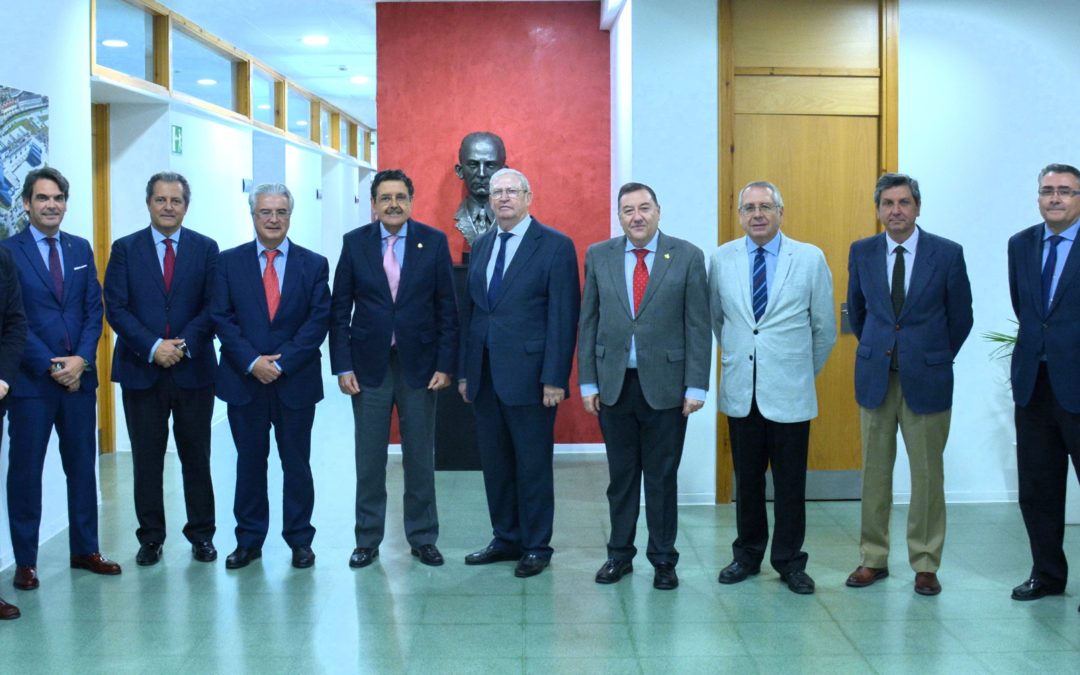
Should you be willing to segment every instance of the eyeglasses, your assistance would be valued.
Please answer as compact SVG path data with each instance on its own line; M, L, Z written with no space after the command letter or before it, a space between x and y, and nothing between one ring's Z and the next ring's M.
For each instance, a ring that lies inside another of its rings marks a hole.
M1065 187L1052 188L1050 187L1039 188L1038 193L1040 197L1049 197L1055 195L1062 197L1080 196L1080 191Z
M379 195L375 202L381 205L389 205L395 202L403 204L407 203L411 201L411 197L401 192L400 194L392 195L387 194Z
M778 209L776 206L769 204L762 204L758 205L745 205L738 208L740 212L746 215L750 215L759 212L763 215L769 215Z
M490 196L495 199L502 199L504 196L511 199L515 199L524 194L526 191L522 189L514 188L510 188L506 189L498 189L490 191Z
M269 209L260 209L254 212L260 218L266 220L276 215L279 219L285 219L290 217L290 210L286 209L279 209L275 210Z

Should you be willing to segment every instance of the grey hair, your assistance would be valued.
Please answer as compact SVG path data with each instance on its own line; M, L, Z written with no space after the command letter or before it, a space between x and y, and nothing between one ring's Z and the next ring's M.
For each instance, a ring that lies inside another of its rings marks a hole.
M493 183L496 179L502 175L514 175L518 178L524 190L527 192L531 191L529 182L525 175L519 171L515 169L504 167L493 174L490 179L489 184Z
M1038 183L1041 185L1043 178L1050 173L1067 173L1071 174L1080 180L1080 170L1073 166L1065 164L1053 163L1043 168L1040 172L1038 178Z
M743 205L743 196L746 190L753 188L763 188L767 189L771 192L775 205L781 210L784 206L783 200L779 188L769 181L753 181L748 183L740 190L739 195L738 207L741 209Z
M287 197L289 205L290 214L294 207L294 199L290 191L284 184L276 183L265 183L257 186L253 189L249 195L248 200L251 214L254 214L256 201L259 195L283 195Z
M895 187L908 186L916 205L921 206L921 193L918 181L906 174L892 173L885 173L879 177L875 187L874 197L875 206L880 207L880 198L883 191Z

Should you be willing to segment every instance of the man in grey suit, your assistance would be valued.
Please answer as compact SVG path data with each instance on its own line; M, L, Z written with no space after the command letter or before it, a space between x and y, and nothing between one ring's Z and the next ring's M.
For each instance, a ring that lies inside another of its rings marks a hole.
M719 583L732 585L758 573L769 538L765 494L765 473L771 463L775 489L775 528L769 562L796 594L813 594L815 585L805 570L808 555L801 550L805 534L805 486L810 420L817 415L815 380L837 339L831 274L820 248L780 235L784 204L777 186L763 180L746 184L739 196L739 218L747 236L722 245L712 256L709 276L712 323L722 351L722 371L718 407L728 418L737 493L737 537L733 545L734 561L720 572Z
M677 531L677 478L688 416L702 407L709 382L712 343L710 333L704 256L700 249L685 241L658 232L661 210L654 192L648 185L633 182L623 185L618 194L619 219L626 235L592 245L587 251L581 315L578 360L583 405L588 413L598 416L607 448L610 481L607 493L612 524L607 560L596 574L596 583L613 584L632 571L636 525L640 508L641 479L645 477L646 517L649 533L647 557L655 567L654 588L672 590L679 584L675 569L679 555L674 545Z

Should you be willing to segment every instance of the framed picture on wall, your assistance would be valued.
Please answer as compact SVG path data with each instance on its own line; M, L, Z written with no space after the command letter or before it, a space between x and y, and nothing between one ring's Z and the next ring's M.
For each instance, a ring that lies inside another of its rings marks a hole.
M0 239L6 238L25 228L24 210L20 196L23 180L27 173L46 164L48 152L48 97L39 94L0 85Z

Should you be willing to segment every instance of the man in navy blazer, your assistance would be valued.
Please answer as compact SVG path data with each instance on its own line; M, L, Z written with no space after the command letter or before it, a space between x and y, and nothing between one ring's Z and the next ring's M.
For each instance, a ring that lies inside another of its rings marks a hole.
M1069 569L1063 548L1067 469L1069 459L1080 474L1080 345L1080 252L1073 253L1080 224L1080 170L1070 165L1050 164L1039 173L1038 203L1043 222L1016 233L1008 242L1008 264L1011 299L1019 326L1010 370L1015 409L1019 503L1030 541L1033 563L1029 578L1012 591L1013 600L1032 600L1065 592Z
M182 225L191 198L188 181L178 173L164 172L153 175L146 186L146 201L152 225L115 241L105 273L104 294L107 317L117 336L112 367L112 380L120 384L132 453L134 502L139 525L136 532L140 547L135 560L142 567L159 562L166 533L162 480L170 414L182 471L187 520L182 532L192 545L193 559L209 563L218 557L212 541L215 531L215 507L210 464L215 361L210 300L219 247L213 240Z
M529 216L532 195L527 177L514 169L501 169L492 176L490 198L499 225L475 240L469 269L464 312L459 391L466 401L475 402L478 441L493 532L491 544L465 557L466 565L486 564L504 560L518 560L514 575L526 578L540 573L550 562L554 505L553 472L554 423L557 405L567 397L580 305L580 286L576 252L570 238Z
M310 466L311 432L316 403L323 398L320 348L329 328L330 302L328 259L287 240L294 200L286 185L262 183L248 197L257 239L221 253L218 261L211 311L222 349L215 382L217 397L227 403L228 416L237 454L235 506L237 548L226 559L227 569L243 568L260 556L270 522L267 489L267 462L270 446L269 432L273 427L283 471L283 537L292 550L292 566L302 568L313 566L316 557L310 546L316 530L311 524L314 490Z
M11 385L16 379L25 344L27 329L18 276L11 254L6 248L0 246L0 446L3 446L3 420L6 410L6 400L10 392ZM20 614L18 607L0 598L0 620L9 620L19 618Z
M69 188L68 180L56 169L47 167L29 172L23 183L22 198L30 223L24 231L0 243L11 252L21 285L27 322L26 344L8 405L12 415L9 429L10 451L7 489L10 532L16 563L14 587L30 591L40 586L36 569L41 512L43 464L52 429L56 428L67 482L70 560L71 567L109 576L121 573L121 566L101 555L98 544L95 416L97 375L93 367L102 326L101 290L89 241L59 230L66 211Z
M331 366L343 394L350 395L354 413L356 470L355 527L356 546L349 563L354 569L372 564L383 538L386 503L386 465L392 407L398 407L405 485L403 504L405 534L413 555L426 565L439 566L445 561L436 546L439 530L434 483L434 436L436 391L447 387L457 359L458 321L450 255L446 234L410 218L414 189L411 179L400 169L377 172L371 184L371 205L378 219L345 235L334 279L330 333Z
M862 520L859 567L846 580L849 587L866 587L888 575L889 527L897 427L903 435L911 467L912 490L907 529L909 562L915 573L914 592L934 596L942 590L937 577L945 535L943 455L949 431L953 388L953 362L973 325L972 296L961 246L916 226L922 202L917 180L902 174L886 173L878 179L873 197L885 232L852 243L849 255L848 307L850 324L858 342L855 367L855 395L860 408L863 453Z

